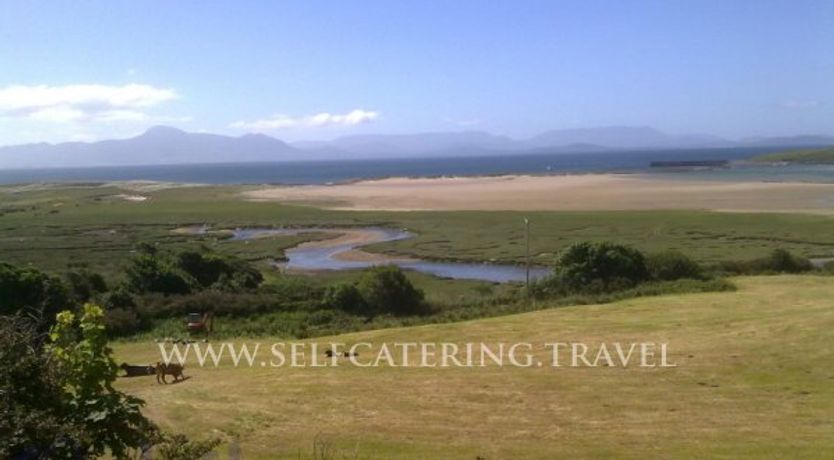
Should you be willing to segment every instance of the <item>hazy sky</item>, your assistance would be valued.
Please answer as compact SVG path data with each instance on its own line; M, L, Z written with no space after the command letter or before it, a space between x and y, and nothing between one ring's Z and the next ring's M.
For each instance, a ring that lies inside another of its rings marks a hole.
M701 132L733 137L809 133L834 134L834 1L783 0L657 1L307 1L37 1L4 1L0 7L0 144L126 137L156 124L231 134L259 131L287 140L326 139L353 133L391 133L476 129L522 138L546 129L616 125L648 125L673 133Z

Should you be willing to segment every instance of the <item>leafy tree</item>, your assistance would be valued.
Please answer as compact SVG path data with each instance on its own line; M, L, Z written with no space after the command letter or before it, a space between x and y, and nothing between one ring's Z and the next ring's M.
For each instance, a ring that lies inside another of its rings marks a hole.
M131 261L127 269L127 285L134 293L154 292L166 294L186 294L196 290L213 289L234 292L256 289L263 282L263 275L245 261L232 257L227 257L209 252L185 251L175 254L161 252L152 247L141 250Z
M140 399L116 391L112 385L116 377L117 368L107 344L103 321L103 312L98 306L84 305L81 319L68 311L59 313L48 337L38 333L33 322L20 316L3 318L0 334L0 360L2 367L0 398L0 438L5 439L0 448L0 458L96 458L108 451L116 458L125 458L132 450L146 446L155 428L139 411L143 403Z
M775 272L786 273L799 273L812 270L813 266L807 258L797 256L784 249L774 249L771 253L763 262L763 266Z
M578 292L587 291L608 291L632 287L638 283L647 279L648 275L645 258L640 251L626 246L608 242L584 242L571 245L560 254L554 272L555 278L569 290Z
M220 290L233 291L247 290L257 288L263 280L261 273L242 260L231 257L225 257L208 252L182 251L176 257L176 266L195 279L201 287L206 288L212 287Z
M136 301L125 285L119 285L103 297L103 305L105 309L105 323L108 334L112 337L127 335L135 333L148 323L142 319L138 313Z
M190 275L201 285L205 287L209 286L216 282L221 276L229 272L229 268L223 259L214 255L208 255L204 256L202 253L194 251L182 251L176 257L176 266Z
M119 308L126 309L135 309L136 305L136 301L126 285L119 285L105 295L103 300L104 306L107 310Z
M375 314L390 313L398 315L420 314L426 311L424 300L424 293L413 286L400 268L394 265L373 267L364 273L358 284L358 289L368 307L368 314Z
M31 309L48 318L54 317L55 313L71 306L70 296L66 287L60 279L49 276L33 268L27 267L19 268L7 263L0 263L0 315L10 315L25 309Z
M126 270L128 288L135 292L155 292L167 294L185 294L190 292L192 284L189 279L166 259L155 252L142 251L132 258Z
M324 306L341 310L347 312L359 314L368 314L368 306L360 291L355 284L345 283L340 283L329 287L325 292L323 302Z
M62 400L67 411L66 415L78 429L76 440L90 456L103 455L108 448L115 457L125 455L129 448L135 448L147 443L152 426L140 411L144 401L115 390L112 385L116 378L118 367L112 356L112 351L107 344L104 322L103 310L98 306L87 304L83 306L83 313L77 325L75 315L67 311L58 314L56 324L50 333L50 341L47 350L61 379Z
M107 285L102 275L85 269L78 271L70 271L65 275L70 293L77 302L81 303L86 302L92 299L94 295L107 291Z
M0 317L0 440L0 458L35 458L40 453L54 452L53 444L64 444L71 440L72 429L61 418L61 402L58 381L49 366L47 355L40 353L47 336L32 318L19 314L10 316ZM66 453L73 451L69 445L61 449Z
M20 314L0 317L0 441L0 458L27 459L92 459L107 455L119 459L133 458L153 447L160 458L167 460L197 460L216 447L219 440L192 441L181 435L169 435L161 431L140 413L143 401L115 390L113 386L118 368L106 340L102 309L94 305L86 304L80 318L68 311L59 313L49 333L44 333L37 318Z

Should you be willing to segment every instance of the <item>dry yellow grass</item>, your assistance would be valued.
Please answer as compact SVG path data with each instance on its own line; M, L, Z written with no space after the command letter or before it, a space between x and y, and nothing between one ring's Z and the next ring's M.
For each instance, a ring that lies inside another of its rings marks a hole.
M148 401L147 414L165 427L197 436L214 434L239 441L246 458L307 458L317 435L345 453L358 451L358 458L405 459L448 458L475 459L542 458L833 458L834 449L834 370L831 359L834 342L834 278L783 276L738 279L739 291L637 299L607 305L570 307L468 322L357 333L333 338L340 342L533 342L575 341L588 342L668 342L675 368L517 368L439 369L395 368L363 369L347 366L335 368L204 368L186 367L191 379L176 385L160 386L151 378L121 379L119 387ZM157 360L156 344L130 343L115 346L119 360L141 363ZM540 349L537 356L545 359L550 353ZM327 344L331 337L315 340Z

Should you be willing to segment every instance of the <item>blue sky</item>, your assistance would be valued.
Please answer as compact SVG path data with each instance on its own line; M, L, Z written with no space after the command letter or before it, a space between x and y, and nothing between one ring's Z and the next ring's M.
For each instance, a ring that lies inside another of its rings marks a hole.
M288 140L314 140L361 133L403 133L473 129L524 138L547 129L619 125L648 125L672 133L710 133L730 137L808 133L834 134L834 3L830 1L414 1L300 1L296 2L132 1L83 2L55 0L4 2L0 11L0 145L36 141L89 140L133 135L159 123L190 130L237 134L255 130Z

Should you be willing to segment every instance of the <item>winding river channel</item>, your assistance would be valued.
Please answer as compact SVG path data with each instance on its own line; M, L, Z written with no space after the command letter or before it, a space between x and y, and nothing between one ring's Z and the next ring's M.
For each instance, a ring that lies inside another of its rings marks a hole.
M373 227L351 229L329 228L280 229L262 228L246 228L233 230L232 240L242 241L280 235L294 235L302 233L332 233L335 237L316 241L306 242L285 251L287 261L276 265L295 270L340 270L364 268L382 264L394 264L404 268L447 278L483 280L493 282L525 281L526 271L523 266L480 263L446 262L438 262L409 258L401 258L362 251L362 247L372 244L413 238L413 234L403 230ZM532 280L546 276L550 272L544 267L531 267L530 274Z

